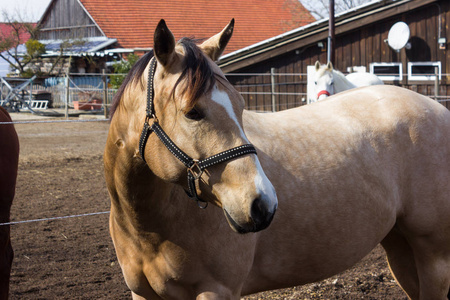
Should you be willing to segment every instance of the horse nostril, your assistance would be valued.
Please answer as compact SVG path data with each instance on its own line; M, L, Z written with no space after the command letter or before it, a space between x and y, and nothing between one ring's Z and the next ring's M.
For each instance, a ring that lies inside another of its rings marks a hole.
M263 217L263 214L265 214L261 199L260 201L260 198L256 198L253 202L251 208L251 216L255 223L260 223L260 221Z
M264 229L269 226L271 222L274 215L274 212L270 212L265 202L259 198L256 198L253 202L251 208L251 216L255 225L255 231L258 231Z

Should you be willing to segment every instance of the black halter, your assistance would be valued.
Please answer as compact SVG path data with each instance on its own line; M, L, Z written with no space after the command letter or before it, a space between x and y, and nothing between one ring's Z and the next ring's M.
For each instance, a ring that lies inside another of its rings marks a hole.
M197 193L196 184L205 169L213 165L244 155L252 153L256 154L256 150L251 144L247 144L230 149L202 160L197 160L190 157L179 148L178 148L164 131L160 125L155 113L153 99L154 101L154 93L153 86L154 74L156 67L156 60L154 56L150 62L149 76L148 80L146 117L143 129L140 137L139 146L139 151L142 159L145 161L144 151L146 143L150 134L154 132L171 153L185 165L187 169L188 190L185 191L189 197L197 201L200 208L207 208L207 203L199 198ZM152 124L149 123L151 119L154 120ZM199 202L206 203L201 206Z

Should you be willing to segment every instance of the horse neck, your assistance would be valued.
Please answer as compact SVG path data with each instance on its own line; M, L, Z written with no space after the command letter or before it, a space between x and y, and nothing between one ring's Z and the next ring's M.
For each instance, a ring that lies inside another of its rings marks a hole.
M335 90L336 93L346 90L351 89L357 87L351 83L344 75L344 74L338 71L334 70L333 71L333 76L334 80Z
M111 197L111 206L116 216L119 215L135 224L140 224L142 218L158 221L156 217L151 217L160 215L158 211L165 210L169 202L170 195L173 185L165 182L154 174L140 157L138 150L139 135L143 125L140 126L133 123L126 112L116 112L111 123L104 157L105 175L108 187Z

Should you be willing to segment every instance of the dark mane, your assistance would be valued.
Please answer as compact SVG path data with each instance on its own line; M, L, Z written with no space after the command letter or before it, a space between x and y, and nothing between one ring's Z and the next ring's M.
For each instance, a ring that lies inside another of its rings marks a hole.
M188 104L186 109L189 110L194 106L196 101L201 95L210 91L214 85L215 81L215 76L207 58L197 45L195 40L188 38L183 38L178 42L183 45L185 52L184 68L172 91L171 95L174 96L176 89L184 80L182 93L186 94ZM110 118L112 118L119 105L126 87L142 76L146 67L153 56L153 50L142 57L132 68L124 80L113 100L110 111Z
M112 104L110 110L110 118L111 120L115 112L119 105L124 92L127 86L135 80L139 79L143 74L146 67L153 56L153 50L139 59L136 63L131 69L127 75L124 80L113 99Z

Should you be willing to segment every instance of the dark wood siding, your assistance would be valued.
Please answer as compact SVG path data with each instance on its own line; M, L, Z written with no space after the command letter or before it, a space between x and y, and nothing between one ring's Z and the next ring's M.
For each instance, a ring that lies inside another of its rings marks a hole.
M450 97L450 27L450 0L441 0L416 9L411 10L373 22L367 21L358 28L350 31L342 32L336 35L335 68L345 73L348 67L357 66L366 66L368 72L372 62L402 62L404 76L401 81L385 83L399 85L427 95L435 95L434 81L408 81L407 74L407 62L432 61L440 61L443 75L439 87L439 95L446 95ZM318 60L322 63L326 63L326 53L315 43L304 45L296 50L279 55L268 60L251 65L233 72L244 73L259 73L270 74L271 68L275 68L275 73L298 73L301 75L283 76L277 76L277 92L289 92L306 93L306 80L307 66L312 65ZM404 49L398 52L390 48L386 42L390 27L398 21L403 21L409 25L411 50ZM263 86L253 86L265 78L271 79L269 75L255 75L242 77L230 76L228 80L237 85L238 90L252 83L252 89L269 93L271 89L270 85L265 80ZM270 101L271 95L249 95L243 94L248 106L260 110L272 110L266 103ZM290 108L292 102L298 106L306 103L301 101L302 96L277 95L278 109ZM440 35L447 38L447 50L439 49L438 41L439 31L439 17L441 18ZM449 102L443 104L448 106ZM325 39L321 42L326 43Z

